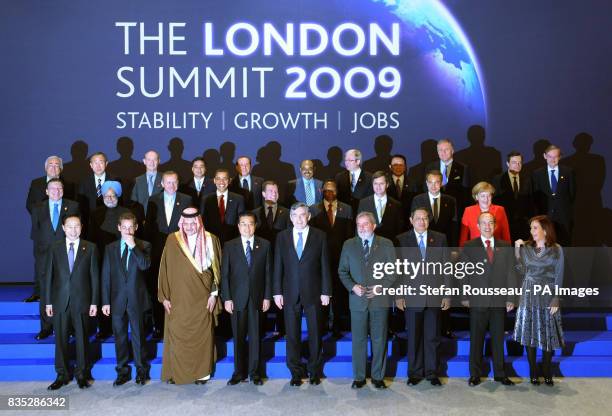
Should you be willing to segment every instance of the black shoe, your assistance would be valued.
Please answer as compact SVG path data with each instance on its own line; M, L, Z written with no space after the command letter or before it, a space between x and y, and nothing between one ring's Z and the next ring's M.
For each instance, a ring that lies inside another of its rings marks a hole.
M155 328L152 333L152 339L156 340L160 340L163 338L163 334L161 330L157 328Z
M442 386L442 384L439 378L438 377L434 377L430 379L429 380L432 386Z
M96 340L101 341L106 339L110 337L111 335L110 333L104 332L98 332L97 334L96 332L95 338Z
M468 381L469 386L476 386L480 384L481 382L481 381L480 377L470 377Z
M172 379L168 379L167 382L167 384L171 384L174 385L175 383L176 382Z
M541 384L538 378L536 377L531 377L530 379L530 383L533 385L538 386Z
M250 380L253 385L259 386L263 385L263 381L261 377L259 376L252 376Z
M143 385L143 387L146 383L146 378L145 374L141 373L138 373L136 378L135 380L136 384Z
M90 384L86 378L78 378L77 381L78 386L80 389L89 388L90 386Z
M496 377L495 376L494 381L499 382L503 385L507 386L511 386L515 385L515 383L507 377Z
M302 384L302 379L296 376L292 376L291 380L290 381L290 386L301 386Z
M91 382L95 381L91 373L91 369L87 369L83 371L83 378L88 381Z
M32 295L25 299L24 300L23 302L29 303L38 301L40 300L40 296L33 294Z
M55 381L46 388L49 390L57 390L64 386L65 385L69 384L70 380L62 377L57 377Z
M319 385L321 382L321 380L319 376L311 376L309 379L309 384L314 385Z
M410 385L415 386L421 382L422 380L422 378L416 377L409 377L407 381L407 385Z
M359 389L365 386L366 382L365 380L354 380L352 383L351 388L354 389Z
M126 383L131 380L131 375L129 374L119 374L116 379L113 383L113 386L120 386Z
M232 375L231 379L228 380L227 385L236 385L244 381L246 381L246 378L243 377L238 375Z
M193 382L197 385L202 385L206 384L208 380L204 380L198 379Z
M42 329L35 337L35 339L39 341L48 338L53 332L52 330Z
M378 380L372 379L372 383L376 389L386 389L387 387L384 382L383 380Z
M544 383L549 386L554 386L554 382L552 377L544 377Z

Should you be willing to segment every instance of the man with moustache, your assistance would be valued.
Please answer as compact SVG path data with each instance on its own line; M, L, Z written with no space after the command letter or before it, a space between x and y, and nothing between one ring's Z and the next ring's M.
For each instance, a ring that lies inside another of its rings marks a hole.
M212 179L206 176L206 165L204 159L201 157L197 157L193 159L191 168L193 175L190 180L179 188L182 192L192 197L193 206L198 207L200 206L200 202L203 197L211 193L215 192L216 188Z
M314 164L312 160L303 160L300 165L300 169L301 177L295 180L289 182L290 191L288 194L292 195L292 203L297 202L303 202L310 207L322 201L322 182L319 180L314 178Z

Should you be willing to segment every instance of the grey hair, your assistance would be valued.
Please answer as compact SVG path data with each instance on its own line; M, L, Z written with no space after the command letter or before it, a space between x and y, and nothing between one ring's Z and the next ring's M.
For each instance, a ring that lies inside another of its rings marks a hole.
M360 150L356 149L350 149L345 153L353 152L355 159L361 161L362 159L362 154Z
M61 157L55 155L51 155L45 160L45 164L44 165L46 171L46 169L48 164L51 159L55 159L59 160L60 168L62 171L63 169L63 161Z
M303 202L297 202L293 204L290 209L290 214L293 214L296 210L300 208L305 208L308 212L309 210L309 209L308 205Z
M356 223L360 218L365 217L367 217L372 224L376 224L376 220L373 214L374 213L372 213L368 211L364 211L360 213L359 213L356 218Z

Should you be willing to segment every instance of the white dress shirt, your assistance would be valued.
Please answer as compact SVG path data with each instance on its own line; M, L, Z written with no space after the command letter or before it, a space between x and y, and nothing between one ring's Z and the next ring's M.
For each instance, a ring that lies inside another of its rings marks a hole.
M254 236L249 237L251 238L246 238L242 236L241 235L242 247L243 245L243 250L246 256L247 243L248 240L250 242L251 252L254 250Z
M248 184L248 189L249 191L252 190L252 185L251 178L250 174L246 176L243 176L239 175L239 187L242 188L243 180L246 179Z
M414 232L416 237L417 245L418 246L420 242L420 237L422 234L423 238L423 243L425 248L427 248L427 231L426 231L421 234L420 234L415 230Z
M493 248L494 248L494 237L488 238L486 238L481 235L481 239L485 248L487 247L486 241L489 240L490 242L490 247Z
M550 185L552 191L551 172L553 171L555 172L555 176L557 180L557 184L559 182L560 178L559 173L559 169L558 164L556 167L552 168L549 166L547 166L548 176L549 185Z
M174 205L176 198L176 194L172 195L168 195L164 190L163 194L165 213L166 220L168 227L170 224L174 207Z
M303 230L299 230L299 231L295 228L291 229L293 230L293 241L294 247L297 251L297 246L299 235L298 237L298 232L302 234L302 238L303 244L302 249L304 249L305 248L308 235L309 231L309 226L306 226Z
M81 238L79 238L72 242L70 241L66 238L66 252L68 255L70 248L70 244L73 243L74 245L74 260L76 260L76 257L79 245L80 239Z
M227 189L226 191L222 193L217 190L216 192L217 198L217 207L219 204L219 200L222 195L223 195L224 199L224 207L227 208L228 196L229 192Z
M378 218L378 222L381 223L383 217L387 202L387 195L385 194L384 196L380 197L375 194L373 196L375 204L375 208L377 213Z

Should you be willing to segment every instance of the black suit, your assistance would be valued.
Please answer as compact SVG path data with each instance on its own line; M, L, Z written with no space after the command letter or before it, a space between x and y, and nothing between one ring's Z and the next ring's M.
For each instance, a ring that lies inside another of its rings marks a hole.
M368 196L373 194L372 181L372 175L368 172L362 169L359 176L354 191L351 190L351 175L349 171L345 170L337 174L335 178L335 181L337 185L337 199L342 202L349 204L354 212L357 212L359 201Z
M308 370L311 377L321 376L322 366L321 319L322 315L321 300L321 294L331 296L332 284L328 258L327 239L323 232L313 227L309 227L308 235L305 241L301 258L298 258L293 238L293 229L281 231L277 236L275 248L273 295L282 295L284 304L283 308L286 329L287 351L287 364L293 377L300 376L302 371L300 363L301 329L301 312L303 307L307 321L309 345L309 353Z
M48 199L48 195L46 194L47 186L47 177L46 175L32 180L28 192L26 203L26 207L29 213L31 214L34 207L38 203ZM63 198L75 199L74 190L74 185L66 181L64 177L60 175L60 179L62 180L64 188Z
M409 377L430 379L438 376L439 358L438 348L440 343L440 311L442 296L426 295L408 296L404 297L406 303L405 316L408 344ZM445 235L429 229L427 235L425 261L430 262L440 262L444 264L450 260L450 256ZM398 257L402 260L407 259L411 262L416 263L420 262L422 258L417 237L413 229L397 236L398 248ZM452 276L444 274L434 276L422 274L413 278L404 277L398 283L416 288L417 292L422 284L432 287L439 287L443 285L448 288L453 287Z
M395 179L393 175L389 172L388 178L389 182L389 186L387 190L387 195L401 203L403 210L403 219L407 222L411 212L410 210L413 198L419 193L421 192L419 185L409 178L407 172L403 177L403 183L399 195L397 187L394 181Z
M403 209L400 203L396 200L387 195L387 201L382 218L382 221L379 220L376 207L377 201L376 195L371 195L361 200L358 209L358 213L365 212L369 212L373 214L376 221L376 225L375 234L386 238L393 241L397 234L404 231Z
M70 272L66 240L62 239L51 246L47 260L45 276L45 302L53 307L53 323L55 334L55 367L58 377L69 379L72 374L69 364L69 357L68 344L70 327L74 328L74 333L77 356L77 366L75 374L77 378L85 378L88 371L88 347L87 324L90 305L99 305L99 269L97 248L93 243L80 239L78 248L75 248L75 258L72 272Z
M268 207L264 204L264 205L253 210L253 214L255 214L257 222L256 234L272 243L273 247L277 233L293 226L290 220L290 210L278 204L275 216L274 214L270 225L268 218Z
M531 190L534 200L536 208L536 214L541 214L548 215L551 220L554 223L558 242L563 246L571 245L571 236L573 225L573 208L576 192L576 186L575 177L573 169L567 166L558 165L557 188L554 194L551 189L550 180L547 166L534 171L531 178Z
M44 281L45 268L50 247L53 243L64 239L65 235L62 226L63 220L68 216L79 214L79 208L76 202L63 197L61 206L59 208L59 214L57 226L55 230L53 228L50 209L48 201L44 200L36 204L32 207L31 218L32 222L31 237L34 243L35 271L34 294L41 296L39 307L41 330L50 331L52 328L52 318L48 317L45 312L45 301L44 297L45 291L44 287L45 279Z
M150 366L146 360L146 352L144 318L144 312L151 307L147 286L148 270L151 265L151 243L136 239L134 247L127 258L127 271L125 263L122 261L121 240L110 243L105 250L102 272L102 305L111 305L111 314L117 361L116 371L120 374L130 374L131 370L129 364L128 323L131 330L131 341L135 364L139 373L147 372Z
M185 184L180 186L179 191L192 197L192 203L194 207L199 207L201 199L205 196L216 191L216 187L212 179L205 177L199 192L197 190L194 177L191 177L190 181Z
M245 209L250 211L262 205L263 196L262 195L262 185L264 181L263 178L251 175L250 178L251 180L250 189L243 188L239 174L233 178L229 187L230 191L240 195L244 198Z
M526 240L530 238L528 219L534 215L534 206L531 197L531 189L530 178L524 172L519 173L518 189L518 193L515 195L509 174L507 171L493 178L493 185L496 191L493 203L504 207L508 218L512 241L519 239L524 239Z
M88 226L88 222L92 213L96 207L103 205L103 196L98 197L97 192L96 179L94 174L90 173L82 180L78 186L77 195L77 200L79 204L84 223L84 235L87 236ZM110 180L115 181L121 181L117 178L113 178L107 171L105 177L105 182Z
M449 247L457 247L458 243L458 237L457 204L454 197L440 193L438 202L439 212L437 222L433 216L432 207L430 203L429 194L425 192L414 197L412 202L411 211L417 208L427 208L430 218L430 222L429 229L435 231L445 234Z
M505 377L504 362L504 323L506 311L505 307L507 302L515 303L515 298L511 296L468 296L463 299L469 301L470 323L470 376L479 378L482 374L482 361L484 343L487 325L490 333L493 361L494 377ZM494 239L494 259L492 264L488 261L486 249L481 237L465 242L460 258L461 262L479 263L484 264L484 273L480 275L475 274L466 276L463 280L463 285L480 288L516 288L516 282L515 265L513 249L510 243L502 240Z
M337 200L337 207L333 223L331 225L325 206L325 201L311 207L311 216L310 225L323 231L327 237L330 267L332 278L332 288L334 295L330 303L333 313L333 327L335 331L345 330L349 330L349 316L348 293L345 289L338 275L338 268L343 245L346 240L353 237L355 230L352 209L349 205Z
M245 378L247 373L251 378L261 376L261 335L262 307L264 299L272 300L272 277L273 269L271 244L265 239L255 236L251 249L251 265L248 264L241 237L229 241L224 245L221 274L221 297L223 301L233 301L233 312L231 316L232 330L234 342L234 377ZM246 358L247 354L246 342L247 334L249 339L248 348L248 367Z
M239 233L237 228L238 220L238 215L245 210L244 198L240 195L232 192L228 192L225 210L225 217L223 223L221 220L216 190L214 192L206 196L202 200L200 207L200 211L203 216L204 225L207 230L218 237L222 246L225 242L237 237Z
M462 217L464 208L472 203L469 170L467 166L456 160L453 160L450 170L447 174L448 181L446 185L442 187L441 192L454 197L457 203L457 209L459 217ZM426 173L432 170L440 170L440 160L438 159L426 165ZM425 184L423 189L427 191Z

